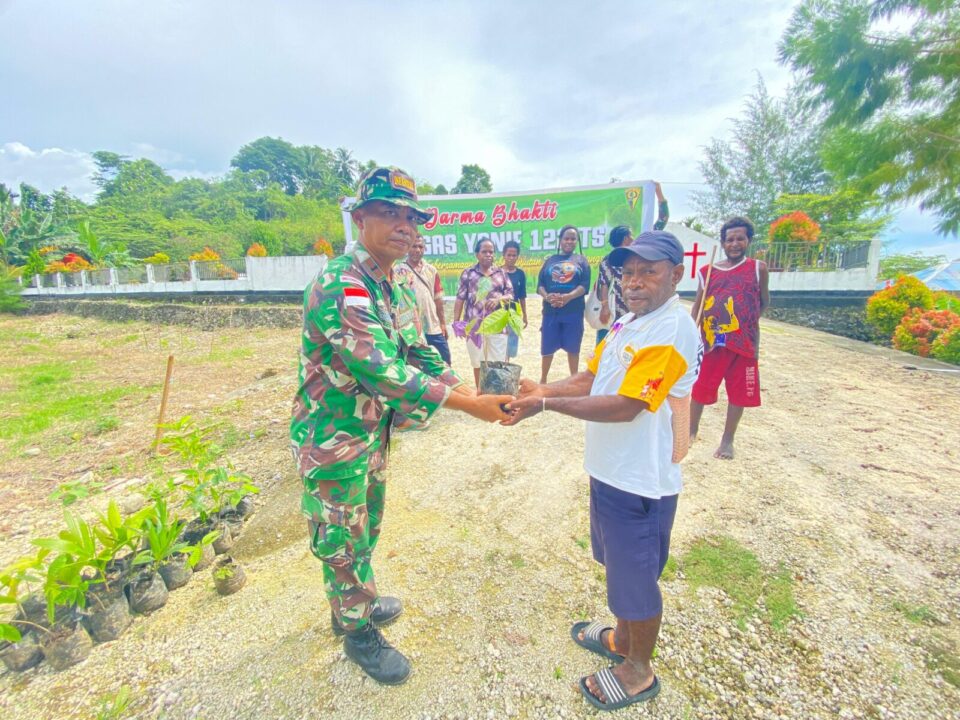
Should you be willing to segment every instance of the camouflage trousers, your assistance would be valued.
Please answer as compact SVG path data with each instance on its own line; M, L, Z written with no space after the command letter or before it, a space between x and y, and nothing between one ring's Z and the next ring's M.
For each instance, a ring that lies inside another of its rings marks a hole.
M372 554L378 542L385 501L385 484L382 471L339 480L306 480L300 508L307 514L311 552L322 561L325 590L334 614L346 630L350 631L362 628L368 623L373 604L378 595L371 562Z

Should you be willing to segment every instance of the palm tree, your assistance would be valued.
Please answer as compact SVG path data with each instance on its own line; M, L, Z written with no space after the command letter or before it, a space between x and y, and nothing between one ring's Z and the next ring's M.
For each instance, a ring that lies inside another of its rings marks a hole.
M318 146L304 146L299 148L304 193L311 196L319 196L323 197L332 195L331 186L336 184L333 167L333 157L331 152Z
M360 168L357 160L353 158L351 152L345 148L339 147L333 152L334 173L344 190L348 192L354 188Z

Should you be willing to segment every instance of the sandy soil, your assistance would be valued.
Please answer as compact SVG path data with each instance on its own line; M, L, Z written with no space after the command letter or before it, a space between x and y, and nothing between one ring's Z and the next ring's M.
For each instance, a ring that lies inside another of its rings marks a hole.
M84 718L94 716L100 699L125 684L134 691L128 717L349 718L573 718L593 715L575 689L576 680L604 663L569 642L568 625L579 618L607 616L601 573L584 547L588 526L581 423L555 415L538 416L515 428L489 427L455 413L440 412L428 431L400 435L391 458L387 516L376 564L381 591L402 596L407 611L385 634L415 662L414 676L403 688L379 688L344 658L330 631L318 564L307 551L303 522L297 512L298 484L286 446L286 424L295 376L296 330L195 330L52 316L0 320L0 363L22 362L29 339L9 339L29 330L54 343L64 358L97 357L92 375L118 383L158 386L169 351L178 357L169 418L188 413L235 427L230 458L264 485L260 506L233 553L248 569L249 585L234 597L218 598L204 573L118 641L96 647L89 661L57 674L44 665L23 675L0 674L0 709L7 718ZM622 717L895 718L960 717L960 692L936 671L960 646L960 463L957 440L960 382L956 374L903 369L913 358L781 323L763 322L762 408L746 412L738 438L736 461L711 458L722 427L722 409L708 409L684 471L686 483L674 532L675 554L703 536L729 534L755 553L770 572L782 564L792 573L801 614L783 632L771 628L762 612L738 629L723 592L690 589L682 574L664 584L665 622L657 667L665 689L652 705L621 712ZM29 550L29 537L50 532L60 512L44 498L59 483L92 471L121 498L160 465L148 453L159 387L115 410L123 424L114 432L73 442L52 434L31 445L42 451L33 457L0 445L0 561ZM535 316L520 359L533 377L540 371ZM457 345L454 366L468 377L464 349ZM904 608L926 608L922 624L907 619ZM87 514L105 501L101 495L77 504ZM560 356L551 375L559 379L566 364Z

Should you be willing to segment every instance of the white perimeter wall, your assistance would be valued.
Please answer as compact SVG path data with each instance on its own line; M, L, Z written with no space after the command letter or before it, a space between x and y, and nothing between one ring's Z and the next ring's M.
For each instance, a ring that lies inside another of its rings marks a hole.
M255 292L300 292L326 266L327 258L323 256L298 256L294 257L246 257L246 272L233 280L192 280L180 282L151 282L128 284L65 286L61 278L57 278L57 287L33 287L24 289L23 294L27 296L52 296L75 297L96 295L165 294L208 292L225 294ZM879 267L880 242L876 239L871 247L867 267L833 271L802 271L770 272L770 290L798 292L857 291L874 291ZM686 252L684 277L677 289L681 292L695 292L698 286L693 272L709 262L713 247L720 253L717 241L681 225L671 223L670 228L682 242ZM192 264L191 278L198 275Z

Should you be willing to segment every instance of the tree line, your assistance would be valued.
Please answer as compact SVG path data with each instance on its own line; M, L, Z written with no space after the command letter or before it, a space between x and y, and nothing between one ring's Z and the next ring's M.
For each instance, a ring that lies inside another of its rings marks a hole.
M92 153L96 169L92 179L98 188L94 202L87 204L64 189L47 194L24 182L15 190L0 184L0 261L9 266L22 266L27 273L42 272L54 260L77 252L93 265L121 267L163 252L172 261L183 261L208 246L222 257L240 257L257 242L271 255L308 255L319 238L325 239L336 251L343 247L344 235L338 199L354 192L359 175L378 164L373 160L360 164L346 148L331 150L316 146L296 146L280 138L262 137L240 148L232 159L229 172L222 178L211 180L190 177L177 180L155 162L145 158L129 158L109 150ZM420 192L434 194L488 192L492 189L489 174L477 165L463 165L460 180L450 189L421 180Z

